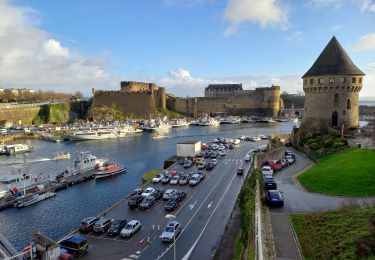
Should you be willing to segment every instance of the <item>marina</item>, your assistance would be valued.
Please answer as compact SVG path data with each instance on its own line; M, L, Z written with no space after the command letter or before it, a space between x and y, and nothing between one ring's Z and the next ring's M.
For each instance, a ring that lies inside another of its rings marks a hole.
M20 250L27 244L29 234L34 230L38 230L56 240L67 234L70 230L76 227L81 220L88 215L95 215L109 207L127 195L131 190L140 185L143 173L153 169L162 169L163 161L176 153L176 144L180 141L200 139L205 140L212 140L218 136L256 136L260 134L269 135L276 133L289 133L294 125L291 121L272 124L230 124L217 127L195 127L171 129L167 138L158 139L156 143L147 133L140 135L134 135L127 138L104 140L96 140L80 143L80 150L95 151L95 156L99 158L108 158L108 154L112 155L109 159L127 167L127 174L119 174L110 178L104 178L99 182L94 181L93 172L87 172L78 179L74 177L68 178L65 184L61 183L54 189L59 190L58 195L21 211L11 208L0 211L0 217L5 224L0 226L0 232L8 235L8 239ZM57 151L66 151L76 155L76 144L69 142L55 143L53 144L38 140L26 140L25 143L34 146L33 152L26 154L28 161L34 161L30 165L30 173L37 174L42 168L46 172L54 172L65 169L71 165L70 160L44 161L39 161L33 158L45 158ZM22 161L22 155L15 155L15 157L1 157L0 162L9 164L13 161ZM10 167L1 167L0 172L1 177L8 171ZM16 219L23 219L22 231L16 223Z

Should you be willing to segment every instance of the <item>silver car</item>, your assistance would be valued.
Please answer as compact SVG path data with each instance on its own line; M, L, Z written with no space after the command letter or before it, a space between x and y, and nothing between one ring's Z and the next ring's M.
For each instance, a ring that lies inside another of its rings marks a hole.
M120 237L130 237L139 230L140 230L141 226L141 223L137 220L130 220L126 225L121 231L120 235L122 236Z
M171 221L166 227L161 236L159 237L165 242L173 242L176 237L181 233L182 229L182 228L180 223L176 221Z

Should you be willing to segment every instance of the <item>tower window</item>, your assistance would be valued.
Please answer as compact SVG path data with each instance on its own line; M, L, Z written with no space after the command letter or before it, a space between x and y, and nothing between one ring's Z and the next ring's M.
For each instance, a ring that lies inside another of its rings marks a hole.
M319 79L318 83L321 84L325 83L324 82L324 79L323 78L319 78Z
M307 79L305 79L304 82L305 85L307 85Z
M329 78L329 83L334 83L335 82L335 78Z
M349 98L347 101L347 109L351 109L351 101Z
M335 93L334 96L334 104L337 105L339 100L339 96L338 93Z
M352 77L352 83L356 83L356 77Z
M314 84L314 79L310 79L310 85Z
M362 82L362 78L360 76L359 80L359 84L363 83Z
M341 83L346 83L346 77L341 77L340 80Z

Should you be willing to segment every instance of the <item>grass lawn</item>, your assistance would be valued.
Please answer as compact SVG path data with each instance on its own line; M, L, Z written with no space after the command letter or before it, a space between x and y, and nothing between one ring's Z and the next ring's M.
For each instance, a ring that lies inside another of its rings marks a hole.
M298 179L302 186L311 191L333 195L356 196L375 196L375 150L365 149L349 149L344 151L328 156L320 161L320 162L298 177Z
M298 238L305 259L375 259L375 208L350 208L332 212L308 214L291 214L290 217Z
M152 180L155 175L160 173L162 171L160 170L153 170L149 171L145 173L144 174L142 178L142 184L148 183L148 182L152 181Z

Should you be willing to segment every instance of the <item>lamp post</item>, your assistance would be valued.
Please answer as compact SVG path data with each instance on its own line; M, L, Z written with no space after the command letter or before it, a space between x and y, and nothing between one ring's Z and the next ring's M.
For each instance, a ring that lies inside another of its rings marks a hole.
M174 254L174 260L176 260L176 245L175 236L176 230L174 225L173 229L174 228L173 238ZM170 220L174 220L176 217L176 216L171 214L167 214L165 217Z

